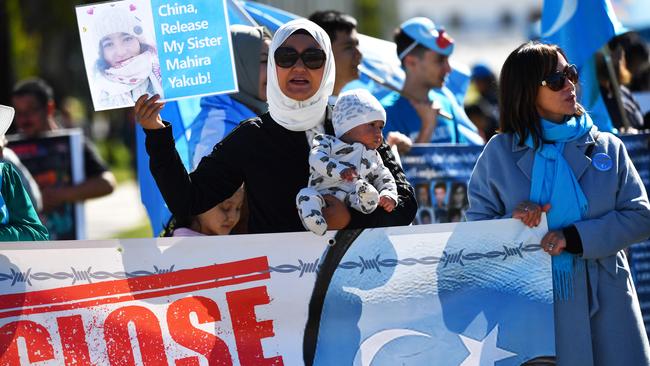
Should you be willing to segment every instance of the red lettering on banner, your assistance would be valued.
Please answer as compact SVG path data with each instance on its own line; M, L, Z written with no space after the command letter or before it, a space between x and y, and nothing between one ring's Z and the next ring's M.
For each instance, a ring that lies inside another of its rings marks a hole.
M40 324L31 320L14 321L0 327L0 366L12 366L51 360L56 365L81 366L104 364L126 366L141 364L145 366L169 364L168 359L182 357L174 362L176 366L198 366L205 357L210 365L230 366L238 359L240 365L283 365L282 355L265 359L261 340L274 336L273 320L257 321L255 306L269 304L270 300L265 285L242 290L243 284L270 279L267 257L257 257L243 260L147 276L26 292L0 295L0 321L13 317L46 316L56 316L56 327L50 321ZM196 291L224 289L237 284L238 291L225 292L226 302L220 307L214 299L203 296L192 296ZM183 294L190 296L170 303L165 314L161 313L164 302L156 302L152 309L142 306L128 305L129 302L148 299L168 299ZM93 326L88 328L77 309L87 309L92 316ZM54 352L52 336L60 337L61 351ZM232 324L223 321L221 309L228 309ZM136 360L134 350L137 339L142 360ZM199 355L185 357L181 346ZM169 333L162 334L161 326L166 320ZM237 349L228 349L232 335ZM103 319L108 306L114 310ZM197 324L215 324L200 329ZM101 343L101 330L106 348ZM27 354L28 361L19 357ZM94 307L104 306L95 312ZM228 333L219 333L221 328ZM160 320L156 314L162 315Z
M26 347L29 361L32 363L54 359L54 352L50 335L45 327L32 321L21 320L5 324L0 330L0 365L5 366L20 366L21 364L18 349L18 339L23 337Z
M58 328L66 366L70 365L81 366L91 365L89 353L83 321L81 315L74 315L76 316L61 317L57 318Z
M142 364L146 366L161 365L168 365L161 331L158 319L152 311L146 308L139 306L127 306L116 310L109 314L104 324L104 336L111 365L127 366L135 365L131 342L128 330L128 324L133 322L135 329L138 342L142 358Z
M271 320L267 320L259 322L257 320L254 307L257 305L263 305L271 302L265 287L255 287L248 289L234 291L226 293L226 296L230 311L240 363L242 366L255 365L283 365L283 361L281 356L277 356L270 358L264 358L262 346L260 340L274 335L273 325Z
M221 320L221 315L217 304L211 299L204 297L195 296L175 301L170 305L167 311L167 321L171 336L178 344L203 355L208 359L209 365L220 365L228 366L232 365L231 355L227 345L223 340L214 335L193 327L190 321L190 314L195 313L198 319L198 324L212 323ZM176 366L198 366L199 362L198 357L194 356L176 360Z
M0 295L0 319L8 317L77 309L109 304L169 296L177 294L188 293L210 288L222 287L260 280L269 279L268 264L266 256L234 262L224 263L161 274L118 280L86 284L14 294Z

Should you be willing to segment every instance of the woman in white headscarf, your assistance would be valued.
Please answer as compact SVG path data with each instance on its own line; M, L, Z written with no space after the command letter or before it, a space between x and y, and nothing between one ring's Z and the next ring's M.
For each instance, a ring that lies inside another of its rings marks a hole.
M171 211L176 215L196 215L209 209L229 197L244 183L250 212L248 228L250 233L304 231L295 204L295 197L299 190L306 185L309 175L308 153L310 149L309 142L317 132L333 134L328 97L332 93L335 75L334 60L329 37L318 25L305 19L297 19L279 28L272 40L269 52L267 92L269 112L243 122L215 147L211 154L202 159L195 171L188 175L175 149L170 125L160 119L159 112L162 106L157 95L150 98L146 94L139 98L135 106L136 117L146 132L146 147L150 157L150 168L160 190ZM399 204L391 213L377 211L369 215L348 211L344 204L332 197L326 197L329 206L322 211L332 229L403 225L408 225L413 219L417 208L412 187L408 183L402 170L396 162L385 142L378 150L384 162L395 178L398 186Z

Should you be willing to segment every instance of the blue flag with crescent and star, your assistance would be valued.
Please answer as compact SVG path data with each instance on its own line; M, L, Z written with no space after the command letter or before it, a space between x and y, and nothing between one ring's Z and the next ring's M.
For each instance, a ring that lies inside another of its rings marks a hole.
M625 29L617 18L609 0L545 0L542 12L541 27L541 39L545 42L559 45L565 52L568 58L568 62L576 65L579 69L581 93L580 101L591 116L594 122L601 131L616 132L614 128L600 93L599 86L596 76L594 54L614 36L623 33Z
M539 242L546 230L546 222L535 228L527 228L515 219L444 224L365 230L346 252L333 275L327 291L321 316L314 365L392 366L399 365L474 366L511 366L547 364L555 359L552 281L549 256L540 249Z

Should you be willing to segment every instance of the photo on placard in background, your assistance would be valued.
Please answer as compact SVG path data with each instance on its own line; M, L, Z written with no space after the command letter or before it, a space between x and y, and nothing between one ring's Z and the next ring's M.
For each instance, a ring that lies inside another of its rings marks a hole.
M464 221L464 217L469 205L467 190L467 184L463 182L455 182L451 184L451 188L449 196L449 222L455 222Z
M424 207L426 208L419 208L417 212L416 219L418 224L426 225L427 224L431 224L435 223L434 220L434 216L433 212L430 208Z
M417 202L419 207L431 207L430 184L428 183L420 183L415 185L416 197Z
M49 188L81 183L85 177L83 162L83 136L80 129L62 129L41 134L38 138L24 138L20 135L13 135L8 138L8 145L16 154L32 175L42 191ZM47 227L50 240L85 240L85 218L83 206L83 202L67 202L50 211L38 213L42 222Z
M418 211L414 220L413 224L445 223L465 221L465 213L468 209L467 184L464 182L442 179L440 180L434 180L429 183L420 183L415 185L416 196L418 203Z
M132 106L139 96L146 93L151 95L156 94L163 95L161 71L152 17L151 5L149 1L121 1L80 7L76 9L85 64L95 110L100 110Z

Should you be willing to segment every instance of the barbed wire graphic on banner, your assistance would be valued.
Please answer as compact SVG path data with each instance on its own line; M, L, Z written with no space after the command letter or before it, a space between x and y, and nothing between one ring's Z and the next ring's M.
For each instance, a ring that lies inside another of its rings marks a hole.
M98 271L93 271L91 266L82 271L71 266L71 272L57 272L53 273L43 272L35 272L30 268L23 272L10 268L10 273L0 273L0 282L10 280L13 287L16 283L25 283L32 287L32 281L61 280L66 280L71 279L74 286L79 281L86 281L91 284L93 280L123 279L168 273L174 271L174 264L169 269L159 268L153 265L153 271L139 270L130 272L120 271L116 272Z
M443 269L450 265L455 265L464 266L466 262L482 260L498 260L503 261L513 256L523 258L526 253L536 252L542 249L539 243L525 245L519 242L519 245L511 247L504 245L502 250L496 250L483 253L475 252L469 253L465 253L465 249L450 253L443 251L442 257L432 256L428 256L420 258L409 258L399 259L389 258L381 259L380 254L374 257L369 259L359 256L359 261L348 261L340 263L338 268L348 270L359 268L361 274L368 270L374 270L381 273L381 268L386 268L395 267L401 265L409 266L418 265L434 265L443 264ZM307 273L317 273L320 267L319 258L311 262L306 262L300 259L297 264L285 264L269 267L271 272L287 273L300 272L298 277L302 277Z
M406 258L402 259L388 258L381 259L381 254L371 258L358 257L358 261L347 261L339 264L338 269L349 270L359 269L360 274L373 270L380 273L383 268L390 268L399 266L430 265L437 265L442 264L442 270L450 265L464 266L466 262L470 262L482 260L497 260L504 261L511 257L523 258L526 253L536 252L542 249L540 244L527 244L519 243L519 245L509 247L504 245L502 250L494 250L483 253L477 252L465 253L465 249L450 253L443 251L442 257L428 256L420 258ZM10 268L8 273L0 273L0 282L11 281L11 287L18 283L25 283L32 287L32 281L62 280L72 280L72 286L81 280L91 284L93 280L124 279L174 272L174 264L167 269L153 266L153 271L146 270L109 272L105 271L93 271L91 266L82 270L71 267L69 272L35 272L30 268L23 272ZM282 264L275 266L269 266L268 272L274 272L282 274L287 274L299 272L297 277L301 278L306 274L317 273L320 268L320 257L312 261L306 261L299 259L297 264Z

